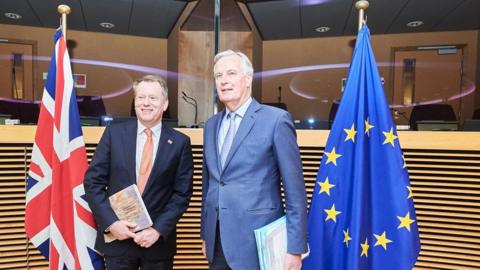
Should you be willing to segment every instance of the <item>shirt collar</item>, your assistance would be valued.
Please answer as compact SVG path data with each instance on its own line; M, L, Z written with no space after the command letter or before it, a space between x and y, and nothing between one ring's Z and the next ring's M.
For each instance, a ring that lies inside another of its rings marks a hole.
M160 123L151 128L152 132L154 136L158 137L159 133L160 134L162 126L162 122L160 122ZM137 135L140 135L145 132L144 131L146 128L141 122L137 120Z
M242 118L243 118L248 108L252 101L252 97L249 97L247 101L236 110L235 113ZM229 114L231 111L227 108L226 107L226 112L225 116Z

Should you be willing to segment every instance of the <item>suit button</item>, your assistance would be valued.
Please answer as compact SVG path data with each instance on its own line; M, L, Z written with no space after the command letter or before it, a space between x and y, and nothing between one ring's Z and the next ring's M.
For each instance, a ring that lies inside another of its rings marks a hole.
M220 186L225 186L225 183L222 181L220 181Z

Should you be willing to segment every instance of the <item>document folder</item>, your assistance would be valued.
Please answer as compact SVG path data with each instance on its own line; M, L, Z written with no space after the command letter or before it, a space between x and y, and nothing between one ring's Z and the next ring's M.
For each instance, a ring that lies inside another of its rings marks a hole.
M115 213L120 220L124 220L135 223L137 225L134 229L134 232L136 232L144 229L150 227L153 223L150 217L136 185L134 184L114 194L109 197L110 204ZM104 234L105 242L108 243L116 239L109 233L108 234Z
M256 240L260 269L263 270L272 270L283 269L283 266L287 252L287 239L286 216L284 216L258 229L254 230ZM307 253L302 255L302 259L308 256L309 250Z

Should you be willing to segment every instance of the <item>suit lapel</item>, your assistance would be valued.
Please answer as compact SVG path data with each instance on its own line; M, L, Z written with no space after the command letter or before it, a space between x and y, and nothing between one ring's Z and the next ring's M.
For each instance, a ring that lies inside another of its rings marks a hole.
M124 130L122 140L124 147L125 145L124 152L125 150L124 158L125 156L126 165L128 173L128 181L132 184L136 183L136 152L137 130L137 121L133 121L129 122Z
M233 156L238 149L242 142L249 133L253 126L255 122L257 116L256 112L261 108L259 103L254 99L253 99L245 114L237 131L233 140L232 145L227 156L223 170L227 167Z

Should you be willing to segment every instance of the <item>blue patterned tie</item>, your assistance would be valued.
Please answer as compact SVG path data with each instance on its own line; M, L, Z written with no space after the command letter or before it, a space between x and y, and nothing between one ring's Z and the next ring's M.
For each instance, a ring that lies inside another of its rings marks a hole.
M235 123L236 113L230 112L227 116L227 120L229 123L229 125L227 133L224 139L224 141L220 152L221 164L222 168L224 167L227 157L233 141L235 134Z

